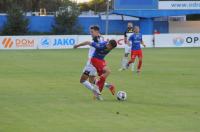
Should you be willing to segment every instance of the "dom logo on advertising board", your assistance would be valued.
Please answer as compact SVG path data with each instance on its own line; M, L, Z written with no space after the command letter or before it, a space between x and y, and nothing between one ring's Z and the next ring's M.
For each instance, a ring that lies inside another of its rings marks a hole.
M16 48L31 48L35 47L35 40L33 39L16 39L15 44L16 42Z
M18 49L29 48L34 48L35 46L35 41L36 40L32 39L17 37L4 37L2 42L3 48L12 49L16 49L14 48Z
M4 38L2 42L2 44L4 47L5 48L11 48L13 46L14 42L11 37L7 38Z

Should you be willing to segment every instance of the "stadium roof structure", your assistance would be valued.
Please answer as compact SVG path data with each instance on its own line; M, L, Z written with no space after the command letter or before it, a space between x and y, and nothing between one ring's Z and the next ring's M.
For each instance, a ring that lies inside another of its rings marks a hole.
M200 14L200 10L113 10L112 13L114 14L123 15L136 17L143 18L152 18L159 17L174 16L188 15L195 14Z

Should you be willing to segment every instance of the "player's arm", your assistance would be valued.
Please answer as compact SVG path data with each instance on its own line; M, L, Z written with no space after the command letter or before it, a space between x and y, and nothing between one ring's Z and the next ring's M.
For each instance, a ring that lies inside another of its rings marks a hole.
M76 48L88 45L92 44L91 43L90 41L86 41L79 44L73 46L75 47L72 48L76 49Z
M143 40L141 42L141 46L142 44L145 48L146 46Z
M104 48L104 45L108 42L105 41L100 43L94 42L90 43L90 46L94 47L96 49L100 49Z
M145 43L144 43L142 35L141 36L141 45L144 47L146 47Z

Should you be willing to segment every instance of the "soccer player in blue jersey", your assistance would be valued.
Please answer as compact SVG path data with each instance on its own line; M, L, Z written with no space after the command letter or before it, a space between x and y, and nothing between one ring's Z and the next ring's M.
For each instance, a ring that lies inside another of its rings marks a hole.
M117 42L114 40L110 40L109 42L105 41L99 42L92 42L92 43L88 41L74 46L74 48L77 48L83 46L90 45L90 46L95 48L95 50L92 56L91 61L90 63L95 67L99 76L99 80L97 81L96 79L96 87L97 85L99 90L101 93L105 84L108 85L110 90L113 95L115 94L115 89L114 85L105 83L106 78L109 76L110 72L109 68L106 65L106 63L104 59L107 54L114 48L117 46ZM95 95L98 100L102 100L101 96L100 98L100 93L98 96L97 94ZM90 85L92 90L93 89L94 89L92 85Z
M136 57L138 57L139 60L137 68L137 73L139 74L141 72L142 62L143 55L141 47L142 44L145 48L146 46L143 41L142 37L142 33L141 35L140 30L138 26L135 26L134 29L135 33L134 34L130 36L129 40L129 44L131 44L131 60L128 62L127 67L128 68L130 64L135 62Z
M110 70L107 66L106 61L104 59L107 54L113 49L117 46L117 42L115 40L111 40L108 42L105 41L100 44L98 43L91 43L91 46L95 48L96 50L93 55L92 59L91 60L93 66L95 67L100 78L98 82L96 83L99 88L100 92L103 90L104 84L106 79L109 75L110 74Z
M117 46L117 42L114 40L110 40L109 42L105 41L97 43L98 42L92 42L92 43L88 41L86 44L86 42L80 45L79 43L79 45L74 47L75 48L79 48L77 47L84 46L89 45L95 48L96 49L91 59L91 63L96 69L99 76L99 80L96 83L96 84L98 87L100 91L101 92L102 92L105 82L106 78L108 77L110 73L110 69L108 68L104 59L107 54L113 49Z

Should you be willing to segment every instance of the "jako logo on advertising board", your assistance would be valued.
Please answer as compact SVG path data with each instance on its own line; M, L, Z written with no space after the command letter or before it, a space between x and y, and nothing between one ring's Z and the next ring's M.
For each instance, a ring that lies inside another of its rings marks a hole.
M183 39L185 38L179 37L175 37L173 40L174 45L177 46L182 46L183 45L185 40Z
M16 39L16 48L29 48L34 47L35 43L35 40L33 39Z
M74 45L76 41L75 40L74 38L57 38L59 39L54 39L53 46L70 46Z
M42 38L41 41L41 45L44 47L49 47L51 42L52 41L48 38Z
M13 46L14 42L11 38L4 38L2 42L2 44L4 47L5 48L11 48Z

